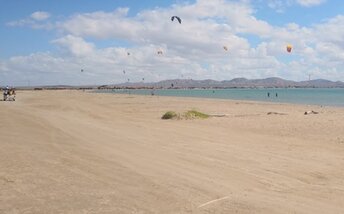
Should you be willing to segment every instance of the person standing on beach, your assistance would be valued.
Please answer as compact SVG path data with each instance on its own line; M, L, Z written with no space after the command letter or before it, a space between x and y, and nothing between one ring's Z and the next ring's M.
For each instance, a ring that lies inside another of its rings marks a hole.
M8 94L9 96L9 86L6 86L3 90L3 101L6 101L7 99Z
M278 93L276 93L276 97L278 97Z
M268 91L267 96L268 97L270 97L270 93Z

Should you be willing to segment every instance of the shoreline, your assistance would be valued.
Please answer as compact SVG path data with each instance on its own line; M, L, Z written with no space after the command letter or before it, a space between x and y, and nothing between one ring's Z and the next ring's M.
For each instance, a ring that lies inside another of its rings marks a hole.
M174 95L164 95L158 94L152 95L148 93L147 94L133 93L123 93L113 92L113 90L109 90L105 89L107 90L97 90L89 91L93 93L108 94L115 94L145 96L159 96L164 97L185 98L196 98L200 99L221 100L226 100L240 102L256 102L260 103L277 104L291 105L306 106L325 107L340 108L344 108L344 103L340 105L330 104L328 105L322 104L302 103L282 101L277 101L278 98L266 98L266 100L260 99L243 99L225 98L217 97L203 96L205 97L196 96L180 95L182 96ZM129 90L136 91L134 90L143 91L151 91L151 89L119 89L124 91ZM160 90L165 90L163 91L169 90L173 91L174 90L181 90L179 91L190 90L188 89L157 89ZM198 90L202 91L205 90L212 91L213 89L189 89L192 90ZM216 90L227 90L225 89L214 89ZM274 99L276 99L276 101L270 101ZM234 89L232 90L236 90L238 89ZM243 89L246 90L248 89ZM265 90L267 89L262 89Z

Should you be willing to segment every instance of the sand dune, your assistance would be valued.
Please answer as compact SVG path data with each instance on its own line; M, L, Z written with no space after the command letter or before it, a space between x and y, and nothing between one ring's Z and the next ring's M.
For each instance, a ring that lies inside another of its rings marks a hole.
M16 102L0 102L1 121L0 126L0 213L344 213L344 108L337 108L221 100L124 95L99 94L74 91L34 91L18 93ZM210 114L227 116L198 120L160 120L161 115L168 110L181 111L195 109ZM320 114L303 115L305 111L314 110Z

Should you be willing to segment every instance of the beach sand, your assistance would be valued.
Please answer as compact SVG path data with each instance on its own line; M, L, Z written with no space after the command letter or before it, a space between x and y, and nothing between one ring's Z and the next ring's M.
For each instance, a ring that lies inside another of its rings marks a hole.
M79 91L18 91L16 102L0 102L0 213L184 213L344 213L344 108L222 100L90 93ZM181 112L193 109L209 114L226 116L195 120L161 120L161 115L170 110ZM312 110L320 114L303 115L305 111Z

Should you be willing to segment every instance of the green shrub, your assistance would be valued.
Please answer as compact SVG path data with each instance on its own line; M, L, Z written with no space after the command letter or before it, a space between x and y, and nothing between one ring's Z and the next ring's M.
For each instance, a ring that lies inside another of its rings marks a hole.
M172 111L169 111L165 113L161 118L162 119L172 119L177 117L177 114L176 113Z
M187 111L184 115L185 119L205 119L209 117L210 116L204 113L200 112L199 112L195 110L191 110Z
M162 119L205 119L210 117L210 116L204 113L199 112L195 110L190 110L182 114L171 111L166 112L161 118Z

